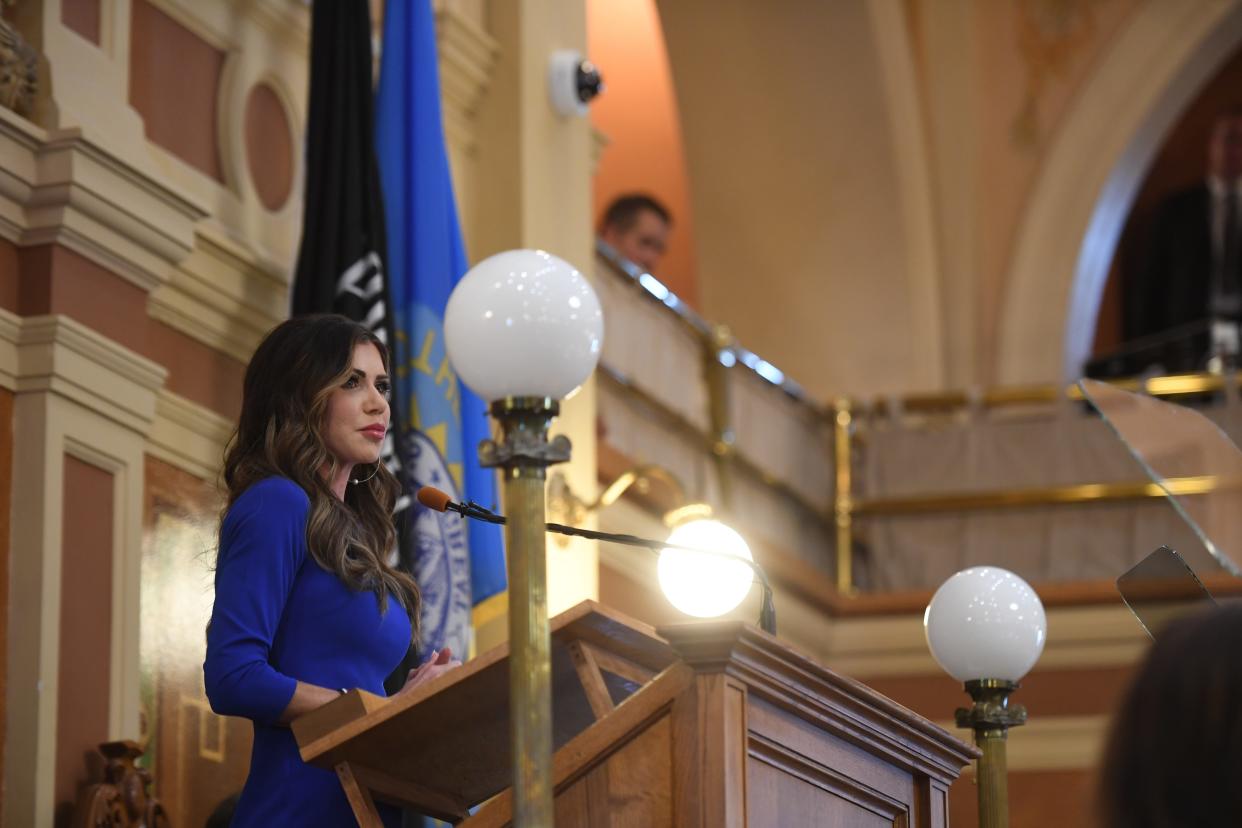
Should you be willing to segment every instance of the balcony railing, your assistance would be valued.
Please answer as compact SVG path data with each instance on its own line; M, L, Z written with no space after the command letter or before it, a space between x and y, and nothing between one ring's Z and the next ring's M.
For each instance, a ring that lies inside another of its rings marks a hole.
M608 444L634 462L659 462L689 484L693 494L729 512L741 530L771 554L795 559L794 572L814 571L840 594L926 588L964 564L989 562L1010 566L1035 581L1082 581L1112 578L1161 542L1191 550L1199 546L1118 441L1085 407L1075 387L1046 386L863 399L814 400L778 367L736 341L726 327L704 319L658 281L599 244L597 281L608 329L600 369L600 411ZM1125 381L1122 386L1167 398L1222 396L1226 401L1206 408L1227 429L1242 433L1242 417L1219 376L1194 374ZM1177 493L1192 497L1228 484L1211 477L1186 477L1173 482ZM1190 553L1189 557L1210 576L1215 565Z

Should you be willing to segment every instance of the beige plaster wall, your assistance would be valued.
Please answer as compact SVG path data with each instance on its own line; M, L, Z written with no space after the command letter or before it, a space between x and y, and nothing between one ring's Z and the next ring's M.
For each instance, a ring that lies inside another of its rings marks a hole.
M1017 243L1051 148L1076 104L1140 5L1136 0L855 0L758 4L736 0L659 2L682 123L695 215L700 303L704 312L821 398L1001 384L1010 381L998 358ZM1069 276L1049 280L1047 303L1059 316L1047 347L1057 350L1070 301ZM1026 371L1023 380L1058 380L1054 371L1044 378Z
M973 15L980 47L974 72L980 83L977 120L980 137L975 179L979 182L975 212L977 217L978 307L976 322L979 359L972 382L990 386L1000 381L995 355L1007 269L1014 252L1015 237L1051 139L1061 124L1074 95L1090 77L1100 57L1136 5L1136 0L1098 0L1059 4L1045 0L1015 0L976 2ZM919 0L925 15L937 13L927 0ZM948 180L940 186L954 186Z
M729 325L740 339L822 398L838 392L875 393L902 390L923 384L915 368L918 343L910 337L913 315L905 269L905 238L890 117L867 9L863 3L804 0L766 4L734 0L667 0L660 5L682 120L695 216L701 304L706 316Z

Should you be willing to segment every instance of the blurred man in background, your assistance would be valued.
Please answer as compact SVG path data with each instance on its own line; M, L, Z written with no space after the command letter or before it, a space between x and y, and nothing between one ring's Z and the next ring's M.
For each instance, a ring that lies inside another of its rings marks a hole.
M1207 175L1201 183L1168 196L1156 210L1144 263L1126 290L1123 326L1125 339L1131 345L1150 343L1146 348L1135 348L1133 354L1165 371L1202 370L1208 357L1225 357L1235 361L1238 351L1238 324L1242 317L1242 128L1242 107L1222 112L1213 126L1207 153Z
M665 252L672 221L670 212L663 204L647 194L636 193L619 196L606 209L600 221L598 233L600 239L611 247L620 255L649 273L655 273Z

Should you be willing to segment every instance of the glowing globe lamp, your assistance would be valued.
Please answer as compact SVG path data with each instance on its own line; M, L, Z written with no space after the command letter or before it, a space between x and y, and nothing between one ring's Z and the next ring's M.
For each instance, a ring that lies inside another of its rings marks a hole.
M668 600L680 611L695 617L715 617L727 613L739 605L746 596L754 580L754 573L748 565L728 560L729 555L749 561L754 559L746 541L733 529L713 519L697 519L674 528L667 543L707 550L703 552L666 548L661 551L657 567L659 583Z

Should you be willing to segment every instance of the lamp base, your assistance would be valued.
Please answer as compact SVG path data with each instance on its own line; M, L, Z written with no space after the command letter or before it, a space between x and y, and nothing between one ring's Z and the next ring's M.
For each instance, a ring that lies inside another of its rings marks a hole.
M964 682L964 688L975 703L971 708L958 708L955 712L955 720L958 727L977 730L984 729L1004 729L1023 725L1027 718L1026 709L1021 705L1010 706L1008 702L1009 695L1021 686L1016 682L994 679L982 679Z
M559 402L550 398L528 397L511 397L491 402L490 414L500 423L504 437L503 441L485 440L479 444L478 452L481 465L486 468L502 466L507 477L511 476L544 478L546 466L570 460L571 443L563 434L548 440L547 433L550 423L559 413Z

